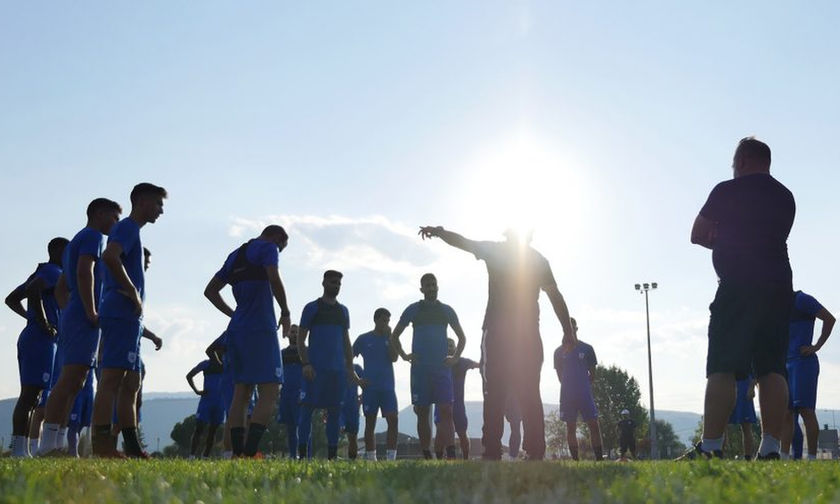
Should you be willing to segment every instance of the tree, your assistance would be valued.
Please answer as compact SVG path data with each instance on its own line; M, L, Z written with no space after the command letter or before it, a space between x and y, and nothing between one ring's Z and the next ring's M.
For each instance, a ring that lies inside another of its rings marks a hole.
M618 423L621 419L620 411L627 409L630 413L630 418L634 420L637 426L636 435L637 440L646 438L648 434L648 414L646 409L642 407L640 389L637 381L624 370L614 365L609 367L598 365L596 369L595 378L592 387L593 395L599 414L604 452L609 455L618 448ZM588 439L588 428L584 425L584 430Z
M566 423L559 418L559 410L554 410L545 417L546 437L547 452L556 456L568 456L568 449L566 437Z
M660 458L667 459L674 458L683 453L686 449L685 445L681 442L674 432L673 427L669 422L660 419L656 421L656 438Z

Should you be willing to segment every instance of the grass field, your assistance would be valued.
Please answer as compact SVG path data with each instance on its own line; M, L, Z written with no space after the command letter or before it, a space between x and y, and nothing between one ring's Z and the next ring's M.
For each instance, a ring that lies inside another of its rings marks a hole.
M635 502L658 503L728 502L743 504L765 502L840 502L840 465L834 462L778 462L750 463L733 461L630 463L554 462L532 463L464 463L418 462L379 463L260 461L185 461L179 460L129 461L46 459L20 461L7 458L0 460L0 502L17 503L72 502L171 503L322 502L332 503L353 502L369 504L383 502L479 503L508 502Z

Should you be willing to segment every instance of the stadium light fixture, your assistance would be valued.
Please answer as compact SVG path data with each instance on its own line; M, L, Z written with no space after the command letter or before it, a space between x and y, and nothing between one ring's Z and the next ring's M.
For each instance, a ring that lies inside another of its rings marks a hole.
M650 435L650 455L652 461L658 458L658 452L656 438L656 431L653 384L652 371L651 342L650 344L650 325L648 291L658 289L658 282L650 282L652 283L635 284L635 289L645 296L647 335L648 366L649 376L650 418L649 437Z

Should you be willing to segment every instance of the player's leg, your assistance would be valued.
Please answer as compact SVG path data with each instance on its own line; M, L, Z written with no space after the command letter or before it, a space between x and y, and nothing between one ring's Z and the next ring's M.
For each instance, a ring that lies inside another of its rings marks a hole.
M518 390L523 417L523 439L522 448L526 451L529 460L542 460L545 455L545 420L539 385L539 375L540 365L532 368L523 369L522 381L517 380Z
M794 413L790 406L786 410L783 419L783 427L780 439L780 453L783 457L790 453L791 444L793 435L794 427L793 423Z
M722 449L724 432L731 412L735 405L737 394L736 382L734 373L717 372L708 376L706 385L704 406L703 437L704 442L708 440L703 446L704 451L713 451Z
M45 407L44 424L39 453L46 454L56 450L58 446L58 433L60 426L65 424L76 396L82 390L90 365L68 363L63 366L58 380L51 391Z
M190 454L190 458L195 458L198 453L198 448L200 443L201 437L207 425L206 421L196 419L194 432L191 439Z
M68 454L72 457L79 457L79 452L78 448L79 436L81 432L81 424L74 422L70 422L68 425L67 435L68 447Z
M207 458L211 455L213 447L215 443L217 431L220 424L218 423L210 423L208 427L208 431L207 436L205 442L205 447L203 453L203 457Z
M29 453L37 456L39 444L42 426L44 418L47 391L42 391L40 397L39 406L34 409L31 417L29 427Z
M13 412L13 444L12 455L16 457L25 457L29 455L28 435L30 430L30 425L32 414L39 402L41 391L40 386L26 385L22 385L20 394Z
M386 420L387 425L386 442L386 458L389 460L396 460L397 452L398 419L398 415L397 411L391 411L387 413L383 413L383 415ZM396 401L393 402L396 408Z
M443 402L436 405L440 414L440 420L435 435L436 443L439 438L441 446L445 447L445 455L447 459L455 459L454 440L454 425L452 415L453 408L452 403Z
M340 405L333 405L326 408L327 421L326 422L326 431L328 454L328 460L332 460L337 457L338 445L340 434L340 425L341 409Z
M230 426L230 435L232 452L234 457L242 456L244 451L246 418L248 406L254 386L253 384L239 383L235 383L233 397L231 401L229 420Z
M482 338L482 346L481 369L483 396L483 423L482 442L484 449L482 458L486 460L500 460L502 455L502 438L504 430L504 415L508 386L508 379L505 362L510 354L499 343L505 335L495 335L485 331Z
M799 412L802 418L805 429L805 436L807 440L808 456L811 459L815 459L817 454L817 449L819 430L818 420L814 409L801 408Z
M94 455L101 456L113 456L112 433L112 423L114 408L122 383L128 370L121 368L104 368L95 394L93 420L94 427L93 438L93 447ZM134 399L132 395L132 408Z
M126 455L135 456L139 456L143 454L143 450L140 444L138 434L138 427L136 406L137 404L137 398L141 385L141 376L139 370L129 370L126 373L117 396L117 415L121 434L122 433L126 451Z
M566 439L570 454L573 460L579 460L578 445L576 433L576 421L566 421Z
M460 430L456 430L456 432L461 450L463 459L468 461L470 457L470 440L467 434L466 429Z
M436 404L432 409L432 417L435 434L433 440L435 459L440 460L444 459L445 439L439 435L440 431L440 425L441 421L440 410Z
M593 449L595 460L598 461L603 459L603 453L601 432L598 418L596 417L586 421L590 431L591 444Z
M378 409L372 414L366 414L365 419L364 444L365 444L365 458L368 460L376 460L375 456L376 454L375 431Z
M521 420L518 418L512 418L509 423L510 431L509 441L508 445L509 449L509 456L512 460L518 458L521 444Z
M453 421L454 431L457 435L463 459L465 460L469 460L470 448L470 443L467 435L468 421L465 409L465 405L462 401L457 403L453 403Z
M414 407L414 411L416 415L418 436L420 445L424 458L431 459L431 434L430 407L427 405L420 405L416 404Z
M261 383L257 386L258 394L258 398L252 414L244 449L244 455L251 457L257 454L259 443L266 429L268 423L270 419L273 408L276 403L280 388L279 383Z
M744 456L745 460L750 460L754 453L754 442L752 428L753 423L746 422L740 423L742 434L743 442Z
M799 413L794 410L793 417L793 433L791 446L793 459L798 460L802 459L803 453L804 436L799 421Z

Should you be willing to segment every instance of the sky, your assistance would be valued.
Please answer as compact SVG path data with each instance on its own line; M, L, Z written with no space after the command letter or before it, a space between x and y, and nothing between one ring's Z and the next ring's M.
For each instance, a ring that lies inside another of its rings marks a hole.
M477 360L488 279L483 263L436 240L423 241L415 234L420 225L440 225L475 239L501 240L503 230L514 225L534 229L534 246L547 257L583 339L593 345L601 363L623 367L639 380L644 404L649 404L644 299L633 288L637 282L659 282L649 298L655 408L701 412L709 305L717 285L709 251L689 243L690 226L714 184L732 177L731 157L739 138L755 135L773 148L772 173L796 195L797 217L788 242L796 287L814 295L830 311L840 310L835 219L840 214L837 129L840 40L835 25L840 5L823 0L803 7L787 2L582 2L521 0L457 2L49 2L0 4L0 234L0 292L5 296L46 259L46 243L55 236L71 237L85 225L85 207L95 196L116 199L128 213L130 188L145 180L167 188L164 216L142 230L142 241L154 254L147 278L146 325L164 339L163 350L143 347L147 391L188 391L184 376L203 356L203 348L224 330L227 319L203 298L203 289L228 253L272 222L286 226L291 239L279 262L295 320L306 303L320 296L322 271L331 267L345 272L340 300L350 309L352 338L373 328L372 312L381 305L396 315L419 297L419 276L428 271L438 275L441 299L457 311L468 338L464 355ZM0 314L0 398L18 394L15 344L24 321L5 307ZM545 402L558 402L559 386L550 360L563 332L543 295L542 334L546 353L541 386ZM840 344L832 339L820 353L823 384L840 381ZM408 363L395 365L400 408L409 404ZM824 385L818 391L818 408L840 408L840 391ZM467 376L466 400L482 399L478 373Z

